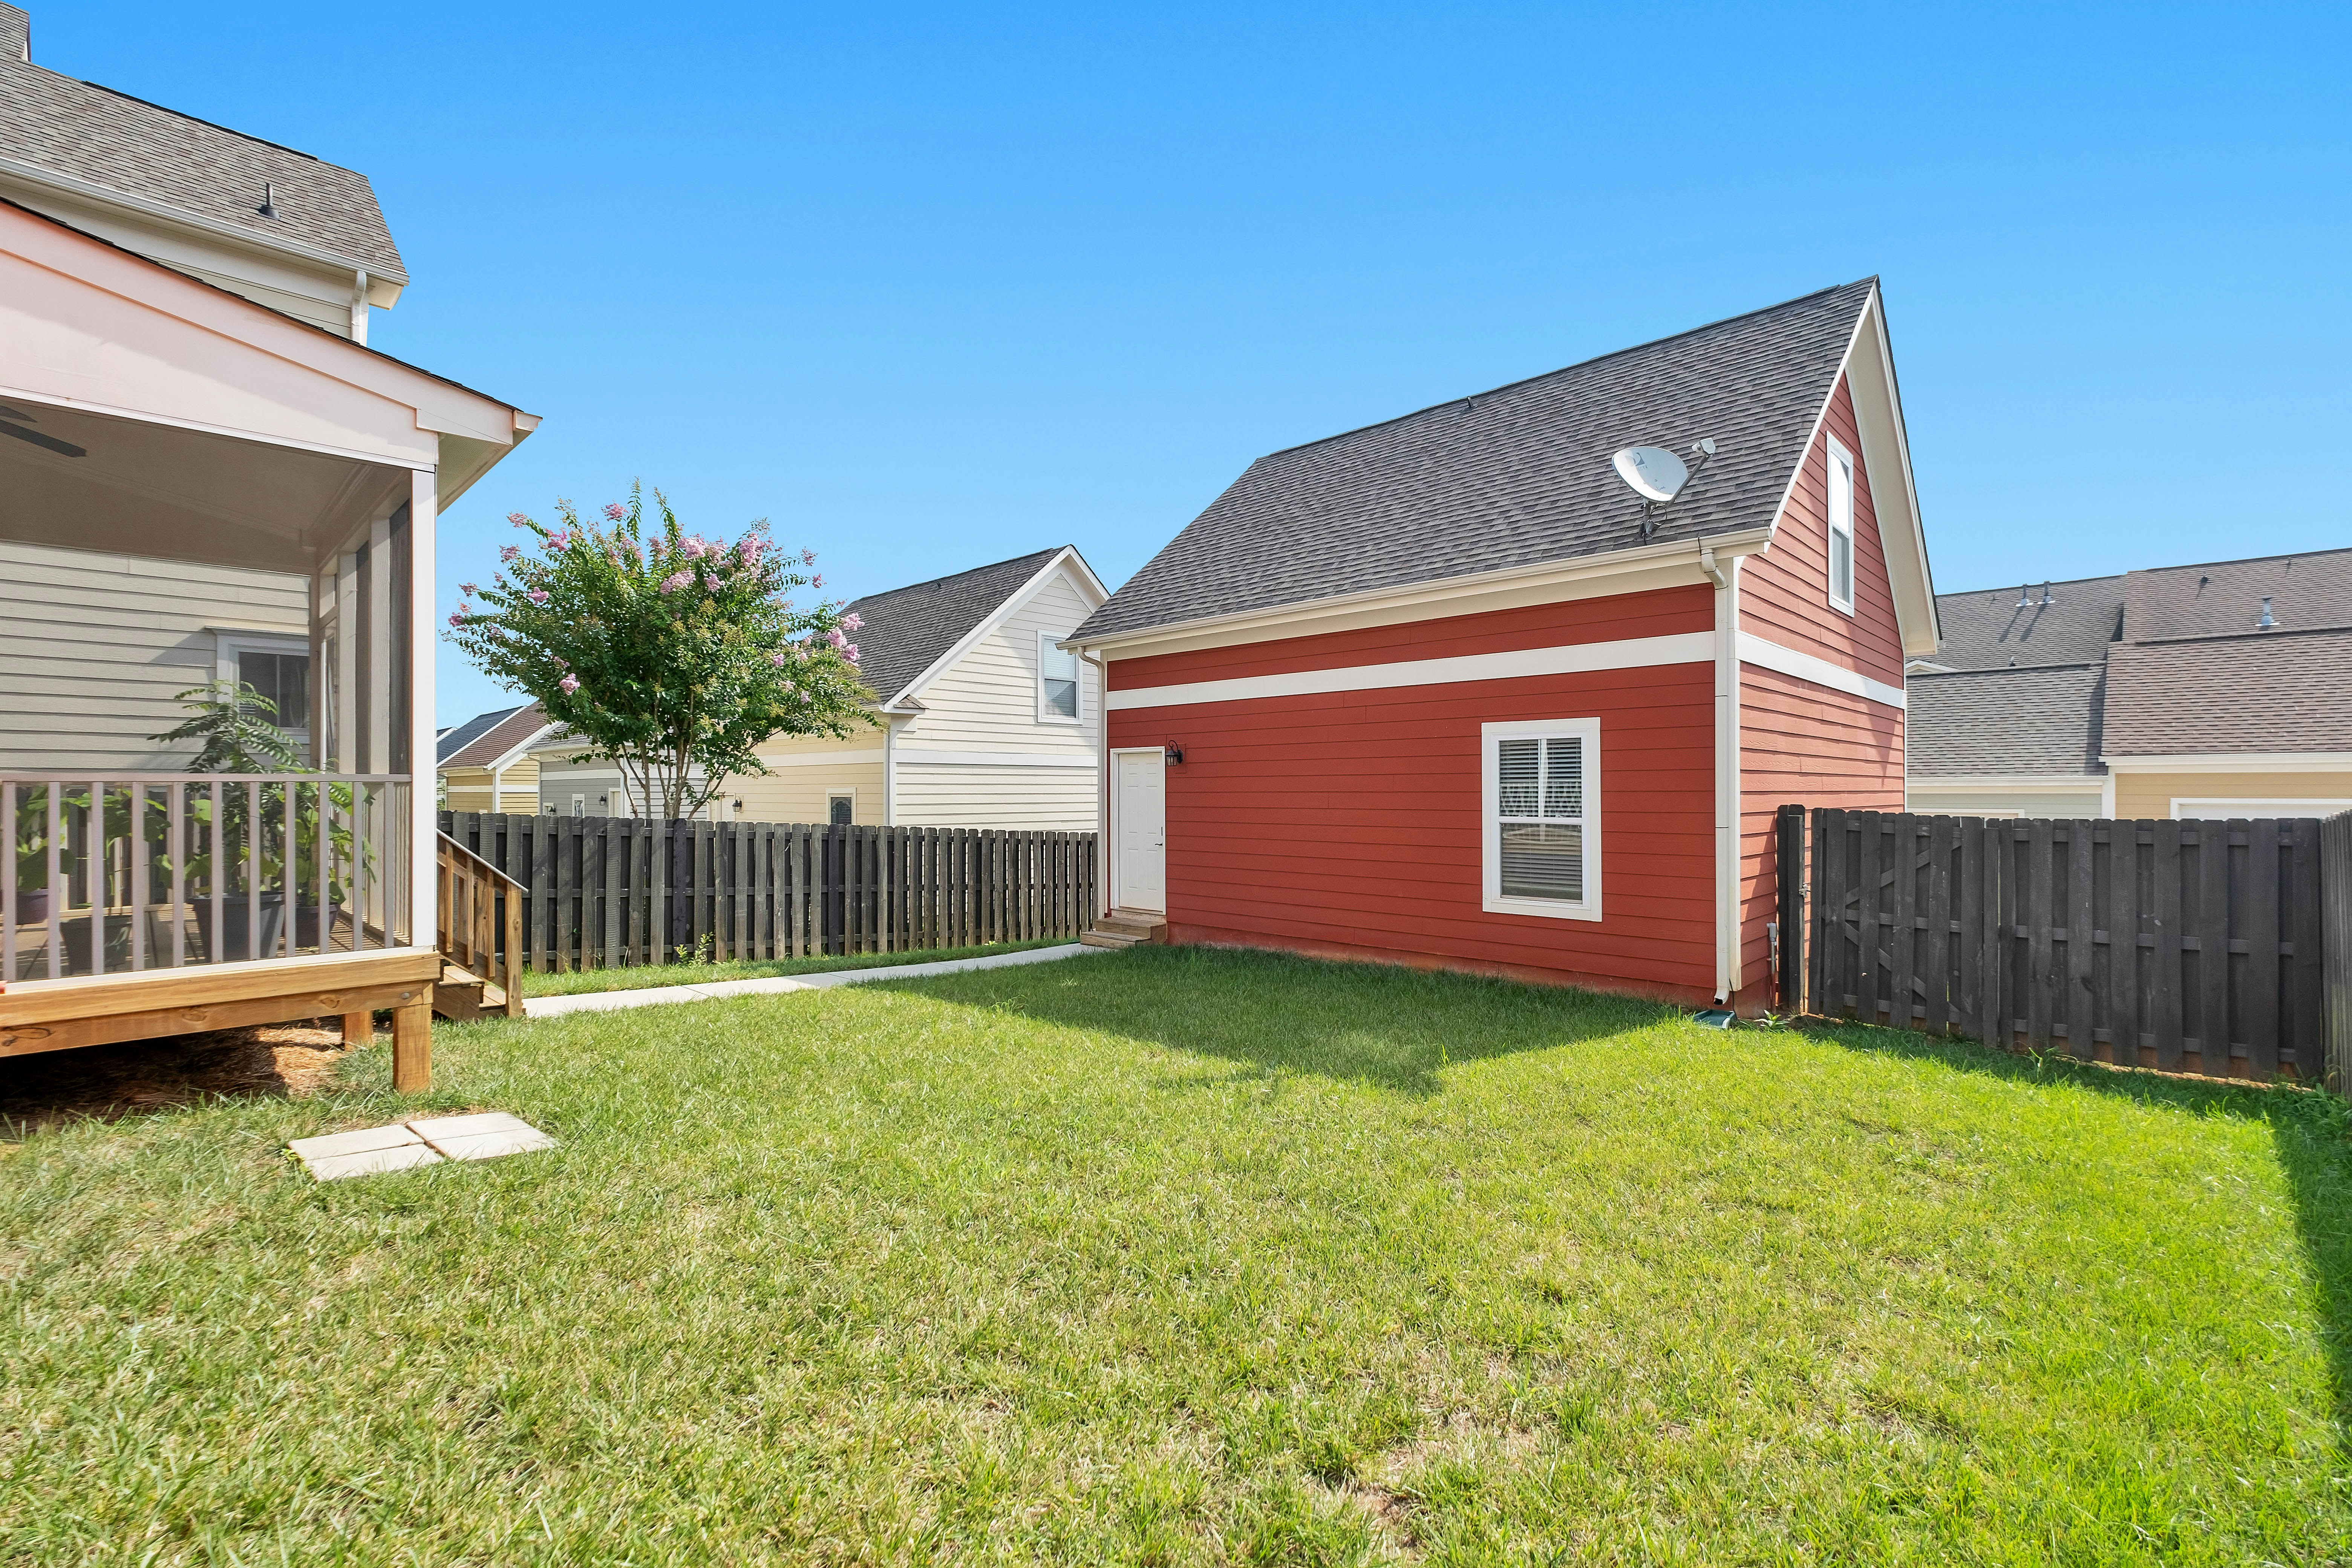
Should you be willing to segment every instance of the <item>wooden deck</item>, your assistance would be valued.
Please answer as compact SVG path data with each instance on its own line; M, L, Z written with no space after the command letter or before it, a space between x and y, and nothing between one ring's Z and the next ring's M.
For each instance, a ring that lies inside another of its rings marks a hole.
M362 953L339 953L19 983L0 993L0 1057L326 1016L342 1018L347 1037L369 1031L375 1010L393 1011L394 1086L404 1093L430 1087L430 1026L435 988L445 960L433 950L414 949Z

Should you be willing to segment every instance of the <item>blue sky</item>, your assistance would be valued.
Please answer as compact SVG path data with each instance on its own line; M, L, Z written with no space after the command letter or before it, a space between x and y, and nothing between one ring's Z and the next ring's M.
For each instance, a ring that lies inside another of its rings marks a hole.
M487 570L509 510L614 499L640 475L712 532L766 517L782 542L817 549L829 588L854 595L1066 542L1118 583L1257 455L1873 272L1883 276L1934 566L1941 589L2347 544L2347 7L1299 7L461 6L426 1L394 14L35 2L36 61L354 166L371 175L415 282L373 325L377 346L542 414L543 429L445 519L443 590ZM444 722L500 700L447 647L439 666Z

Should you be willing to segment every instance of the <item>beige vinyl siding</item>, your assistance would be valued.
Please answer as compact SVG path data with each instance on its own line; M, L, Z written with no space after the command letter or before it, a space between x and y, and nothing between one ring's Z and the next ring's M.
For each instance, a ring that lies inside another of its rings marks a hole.
M897 818L900 825L924 826L984 826L996 828L1092 832L1097 827L1097 773L1091 768L945 764L912 764L900 761L897 786Z
M2173 799L2273 801L2310 800L2329 801L2352 797L2352 770L2339 769L2294 773L2247 772L2235 773L2118 773L2116 776L2116 816L2120 818L2169 818ZM2280 816L2278 807L2264 805L2262 815ZM2315 815L2324 814L2326 808L2315 807Z
M0 767L23 771L76 768L169 770L194 749L168 750L149 739L184 718L173 694L214 679L219 649L212 626L307 638L310 627L309 584L300 575L109 554L0 541Z
M490 801L491 774L489 769L477 767L444 769L441 775L446 782L445 805L448 810L530 815L540 810L538 791L540 770L538 762L526 758L510 764L500 778L498 792L501 804L494 806Z
M1966 789L1913 789L1906 791L1906 810L1923 815L1979 816L1992 812L2013 813L2021 817L2094 818L2104 816L2101 789L2096 786L2069 791L2020 786L1986 786Z
M884 734L878 727L843 738L785 739L761 744L756 753L772 771L765 776L732 777L721 800L723 819L736 799L744 803L736 819L769 823L823 823L829 820L829 795L835 791L852 791L855 823L879 824L885 822Z

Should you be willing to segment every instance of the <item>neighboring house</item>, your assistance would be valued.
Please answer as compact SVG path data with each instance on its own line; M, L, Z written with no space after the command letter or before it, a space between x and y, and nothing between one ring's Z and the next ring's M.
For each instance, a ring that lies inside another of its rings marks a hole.
M240 1024L318 1016L329 1005L363 1028L371 1008L395 1010L395 1081L415 1088L438 976L436 837L425 759L433 749L434 552L438 515L537 426L533 415L363 346L368 310L392 303L407 277L366 179L354 172L34 66L26 13L0 4L0 581L1 810L21 846L14 874L0 879L0 1055ZM177 777L186 760L147 739L178 716L170 693L215 676L249 682L279 700L312 771L293 790L267 776ZM240 854L236 839L254 820L272 825Z
M1895 809L1902 801L1905 657L1936 647L1935 605L1879 289L1871 279L1261 458L1077 630L1073 644L1107 660L1108 901L1181 941L1225 942L1492 971L1753 1007L1769 1002L1775 808L1785 803ZM1705 437L1718 448L1644 537L1643 506L1612 471L1612 452L1635 443L1685 449Z
M710 813L730 819L1092 831L1097 826L1098 677L1059 644L1106 600L1106 591L1075 547L1064 546L862 598L847 607L863 621L856 635L862 674L877 699L874 726L842 739L780 739L756 750L769 774L730 779ZM586 744L558 735L538 746L541 798L551 810L588 815L627 814L637 805L614 763L585 761Z
M528 749L558 731L537 702L481 714L438 735L436 745L444 806L450 811L535 814L539 811L539 763Z
M1906 800L1916 811L1978 816L2144 818L2326 815L2352 805L2352 549L2130 572L2111 576L1942 596L1937 603L1944 639L1935 654L1911 661L1911 731Z

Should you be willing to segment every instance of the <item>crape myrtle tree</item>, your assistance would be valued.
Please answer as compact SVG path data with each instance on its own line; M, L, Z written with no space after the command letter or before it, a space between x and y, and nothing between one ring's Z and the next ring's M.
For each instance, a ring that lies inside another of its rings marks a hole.
M872 725L871 697L856 670L858 617L835 600L796 608L789 591L823 589L812 551L795 556L773 552L762 521L730 543L685 532L661 491L651 491L659 526L648 527L643 486L633 487L628 505L606 504L602 525L583 521L569 500L556 502L562 526L551 529L517 511L509 521L536 539L536 548L501 547L501 568L490 585L460 584L467 599L449 619L448 637L492 679L538 699L550 717L618 765L647 808L672 819L694 815L736 776L767 773L752 748L778 735L841 737Z

